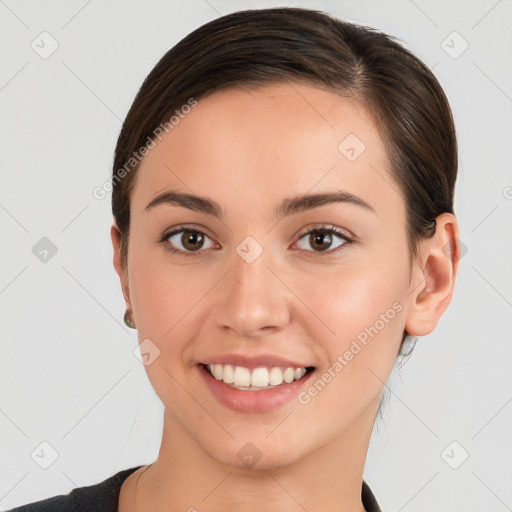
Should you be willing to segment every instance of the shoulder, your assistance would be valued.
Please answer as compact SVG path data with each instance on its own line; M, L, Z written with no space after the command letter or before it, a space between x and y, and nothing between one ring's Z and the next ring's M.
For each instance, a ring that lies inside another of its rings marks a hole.
M6 512L76 512L77 510L73 504L69 495L57 496L25 505L12 509Z
M137 466L119 472L103 481L92 485L76 488L65 495L54 496L43 500L31 503L12 509L6 512L89 512L100 510L103 512L117 512L117 508L120 490L123 482L130 474L134 472L142 466Z

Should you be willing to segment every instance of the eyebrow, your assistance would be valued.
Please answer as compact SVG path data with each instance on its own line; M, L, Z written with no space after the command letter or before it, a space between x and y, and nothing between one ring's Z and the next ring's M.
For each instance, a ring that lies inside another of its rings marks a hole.
M275 215L279 217L284 216L288 216L306 211L326 205L336 203L344 203L353 204L376 213L373 207L361 198L349 192L343 191L335 191L331 192L312 194L307 194L285 199L282 202L275 210ZM163 204L168 204L183 207L199 213L203 213L218 218L223 218L225 213L221 206L216 202L209 198L186 193L182 193L175 190L169 190L162 193L155 198L146 206L145 211L151 210L158 205Z

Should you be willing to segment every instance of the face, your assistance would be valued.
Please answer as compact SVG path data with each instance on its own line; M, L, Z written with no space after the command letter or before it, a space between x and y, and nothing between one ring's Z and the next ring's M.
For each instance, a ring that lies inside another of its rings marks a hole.
M244 447L261 458L255 467L271 467L295 461L340 440L357 439L363 429L371 428L385 381L393 368L417 284L412 278L407 246L405 204L390 173L384 144L372 119L362 104L310 86L277 84L255 90L225 89L201 100L147 155L139 168L131 199L131 222L127 266L120 272L141 342L147 343L152 362L146 366L147 375L166 408L166 420L181 428L208 455L224 463L240 467ZM233 388L230 379L241 385L277 382L290 375L298 380L268 388L245 390ZM171 192L202 197L181 202L177 195L162 197ZM204 365L214 363L218 379L210 375ZM300 369L292 374L287 367Z

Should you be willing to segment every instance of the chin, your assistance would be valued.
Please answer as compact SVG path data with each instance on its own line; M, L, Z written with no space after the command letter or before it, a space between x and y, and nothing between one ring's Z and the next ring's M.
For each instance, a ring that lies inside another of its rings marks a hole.
M205 447L210 456L221 464L249 472L253 470L270 470L275 469L293 464L307 455L307 448L304 443L300 443L301 449L294 445L290 444L289 440L276 438L273 442L266 438L264 434L260 436L245 436L247 440L233 439L224 447L218 445L209 447Z

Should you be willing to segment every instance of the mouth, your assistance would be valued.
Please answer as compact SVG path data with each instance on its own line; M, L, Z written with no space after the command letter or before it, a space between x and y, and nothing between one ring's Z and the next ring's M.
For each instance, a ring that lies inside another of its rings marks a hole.
M244 391L258 391L270 389L290 384L295 381L301 380L305 375L314 371L314 366L304 367L294 367L288 366L282 367L276 366L268 367L264 366L251 369L243 366L236 366L229 364L209 364L201 364L216 380L222 381L230 387L236 389Z
M199 363L197 366L202 380L213 397L220 404L238 413L270 413L295 399L315 373L315 367L275 366L257 366L253 368L231 364L213 363Z

